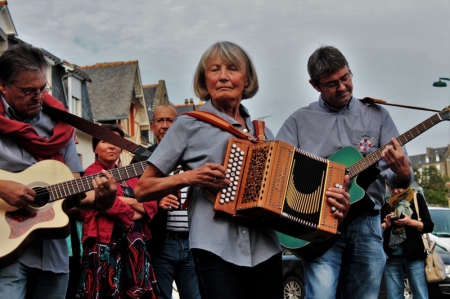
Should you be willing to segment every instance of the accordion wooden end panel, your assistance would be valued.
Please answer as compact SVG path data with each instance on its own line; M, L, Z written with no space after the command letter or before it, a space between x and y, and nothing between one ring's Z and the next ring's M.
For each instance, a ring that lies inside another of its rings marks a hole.
M216 198L214 209L229 214L239 216L245 216L250 219L256 219L271 228L285 234L311 242L325 239L337 233L338 222L331 212L331 208L327 203L326 191L330 186L342 187L346 170L345 166L310 154L281 141L272 141L255 144L242 139L231 138L228 144L224 164L227 171L227 177L231 182L228 187L219 191Z

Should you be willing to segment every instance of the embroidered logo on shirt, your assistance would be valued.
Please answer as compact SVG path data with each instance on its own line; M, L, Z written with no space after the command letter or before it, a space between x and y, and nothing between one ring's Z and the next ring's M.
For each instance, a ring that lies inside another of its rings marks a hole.
M367 153L369 152L372 147L372 143L371 143L374 139L374 137L369 138L369 136L363 136L361 141L359 143L360 152Z

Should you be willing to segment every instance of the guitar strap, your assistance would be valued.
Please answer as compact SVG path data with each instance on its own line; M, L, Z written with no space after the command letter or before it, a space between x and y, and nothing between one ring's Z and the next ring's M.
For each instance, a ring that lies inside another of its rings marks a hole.
M253 120L252 122L254 126L255 131L256 139L250 134L238 129L229 123L219 116L215 114L209 112L203 111L193 111L189 112L183 113L183 115L187 115L198 119L217 127L230 133L241 139L245 139L255 143L262 142L265 140L265 122L260 120ZM205 198L214 204L216 196L209 190L205 188L203 191ZM184 209L186 209L189 201L192 189L190 188L185 201L182 207Z
M420 110L436 112L440 112L441 111L427 108L412 106L398 104L394 104L388 103L386 101L379 99L368 97L366 97L362 99L359 99L361 102L367 105L373 105L374 103L378 104L394 106L405 108Z
M145 156L150 156L151 152L147 149L124 138L116 134L111 131L82 118L68 112L55 108L48 106L44 108L49 111L51 115L58 117L59 119L76 128L92 136L105 141L136 155Z

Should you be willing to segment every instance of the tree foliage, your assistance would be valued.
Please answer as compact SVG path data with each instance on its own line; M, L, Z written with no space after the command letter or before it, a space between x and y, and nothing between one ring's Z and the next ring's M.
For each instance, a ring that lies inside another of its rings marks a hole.
M423 189L428 204L433 205L447 207L449 206L447 195L448 194L448 190L446 186L446 178L442 177L442 176L436 167L431 166L422 169L424 170L420 173L415 171L415 181L421 185Z

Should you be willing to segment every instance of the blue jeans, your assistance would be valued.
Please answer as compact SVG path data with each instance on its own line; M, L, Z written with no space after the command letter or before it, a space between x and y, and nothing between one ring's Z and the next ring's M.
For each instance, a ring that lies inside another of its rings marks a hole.
M305 275L306 299L314 299L318 298L331 299L339 298L358 299L377 299L386 260L386 256L383 249L381 224L379 216L360 216L350 223L346 231L341 234L331 248L323 255L311 261L305 261L304 265Z
M200 296L194 262L192 254L189 248L189 239L175 239L167 237L163 249L159 254L151 256L153 268L161 294L161 299L168 299L172 298L172 286L174 279L181 299L200 299Z
M428 293L427 284L424 271L424 260L407 261L400 257L396 257L394 256L387 261L384 273L386 282L386 287L388 298L403 298L404 290L404 271L406 272L412 293L414 299L428 299Z
M69 277L69 273L55 273L32 268L25 266L19 262L15 262L14 264L0 269L0 290L1 298L14 299L61 299L65 298L66 294Z

